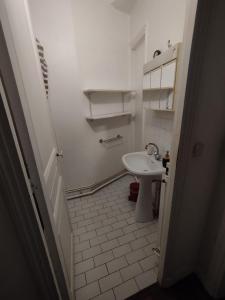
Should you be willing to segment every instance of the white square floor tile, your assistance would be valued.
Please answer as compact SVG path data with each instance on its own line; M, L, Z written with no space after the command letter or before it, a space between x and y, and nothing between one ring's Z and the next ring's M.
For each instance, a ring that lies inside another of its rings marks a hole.
M113 249L113 253L115 257L119 257L128 253L131 252L131 248L128 244L124 244L126 245L123 245L117 248Z
M125 221L121 221L117 222L111 226L115 229L117 229L125 227L127 224L127 222Z
M106 264L105 263L110 261L114 259L114 257L112 252L111 250L107 252L105 252L103 253L94 257L94 261L96 266L98 266L102 264Z
M119 246L119 244L117 240L118 239L113 239L115 240L111 240L101 244L101 248L103 252L110 250Z
M92 238L96 237L96 232L94 231L90 231L86 233L80 235L80 240L81 242L86 240L90 240Z
M86 285L85 275L83 274L79 274L81 275L75 276L74 281L74 285L75 289L78 289Z
M108 240L114 239L119 237L122 236L123 236L123 231L120 229L112 231L108 233L107 232L107 236Z
M131 246L133 250L138 250L136 249L142 248L148 245L148 241L143 237L144 238L135 239L135 240L131 242Z
M114 272L116 273L113 273L99 280L100 287L102 292L104 292L122 283L122 279L120 273L118 272Z
M150 270L137 276L135 279L138 285L138 286L141 290L153 284L157 281L157 278L155 272L152 270Z
M114 295L113 290L110 290L92 299L95 300L114 300L116 299Z
M100 235L105 234L112 231L113 230L111 225L107 225L107 226L100 228L95 231L97 231L97 235Z
M95 256L101 253L102 251L100 247L101 246L95 246L83 251L83 258L84 260Z
M101 266L95 268L87 272L86 273L86 277L87 283L89 283L97 280L108 275L108 273L107 269L105 265L101 265Z
M84 261L76 264L75 265L74 270L75 268L75 274L77 275L87 271L88 270L92 269L94 266L93 258L91 258L89 259Z
M157 245L154 243L149 244L148 246L144 247L144 250L147 256L155 255L154 254L152 248L153 248Z
M130 242L135 240L136 239L133 233L129 233L129 234L124 235L118 238L119 244L122 245Z
M126 281L136 276L141 273L142 273L142 270L139 264L137 263L133 263L135 264L129 265L129 266L124 268L120 270L121 275L123 280Z
M143 270L146 271L148 270L156 267L157 257L154 255L152 255L147 257L144 260L140 261L140 264Z
M82 242L78 244L75 245L74 250L75 252L79 252L87 249L90 248L90 244L89 241L85 241L83 242Z
M122 284L117 287L114 288L114 292L116 297L116 300L123 300L138 292L138 288L136 282L132 279Z
M90 284L89 284L82 288L77 290L75 294L76 294L76 300L87 300L92 298L100 294L100 291L98 282L94 282Z
M97 237L90 240L90 243L92 247L96 245L98 245L106 241L107 241L107 237L104 235Z
M109 273L112 273L119 270L120 269L126 267L128 264L124 256L122 257L121 257L107 263L107 266Z
M135 222L135 203L128 201L129 189L129 184L134 181L133 176L126 176L116 181L90 196L68 201L68 209L72 224L74 239L74 269L75 273L74 282L74 287L76 291L76 300L90 299L103 300L124 299L136 293L140 290L156 282L157 274L157 260L152 251L152 247L156 246L157 236L157 222L139 223Z
M82 254L80 251L79 253L75 253L74 256L74 263L78 263L82 261Z

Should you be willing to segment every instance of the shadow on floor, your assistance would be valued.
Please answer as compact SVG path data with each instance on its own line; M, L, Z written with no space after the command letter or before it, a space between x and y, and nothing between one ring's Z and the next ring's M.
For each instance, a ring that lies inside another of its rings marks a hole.
M161 288L157 283L136 294L128 298L130 300L208 300L213 299L213 298L209 296L196 276L192 275L191 275L170 288L165 289Z

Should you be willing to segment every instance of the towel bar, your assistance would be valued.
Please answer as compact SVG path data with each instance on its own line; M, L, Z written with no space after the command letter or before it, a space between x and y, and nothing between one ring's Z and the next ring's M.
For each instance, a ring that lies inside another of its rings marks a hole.
M117 136L107 139L99 139L99 143L108 143L112 142L116 140L122 139L123 138L119 133Z

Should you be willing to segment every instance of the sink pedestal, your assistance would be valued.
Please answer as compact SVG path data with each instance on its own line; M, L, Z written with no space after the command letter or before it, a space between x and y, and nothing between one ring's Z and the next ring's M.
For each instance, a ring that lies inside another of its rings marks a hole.
M153 220L153 209L152 205L153 201L152 186L152 176L140 176L139 179L140 184L138 197L136 205L135 217L137 222L148 222Z
M122 156L122 161L126 169L130 172L134 174L139 177L140 183L139 193L136 206L136 222L147 222L153 220L153 209L152 205L153 201L152 182L153 178L161 178L162 174L164 174L166 170L162 167L162 162L155 159L154 155L149 155L145 152L140 152L128 153Z

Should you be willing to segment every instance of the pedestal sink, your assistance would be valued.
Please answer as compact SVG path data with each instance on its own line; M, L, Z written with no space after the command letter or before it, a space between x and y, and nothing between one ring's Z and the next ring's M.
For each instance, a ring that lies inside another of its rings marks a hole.
M139 177L140 185L139 192L136 207L136 222L147 222L153 220L152 199L153 199L152 190L152 180L158 177L161 177L166 170L162 167L162 162L155 159L154 155L148 155L145 150L144 152L139 152L129 153L122 156L122 161L126 169L130 172Z

